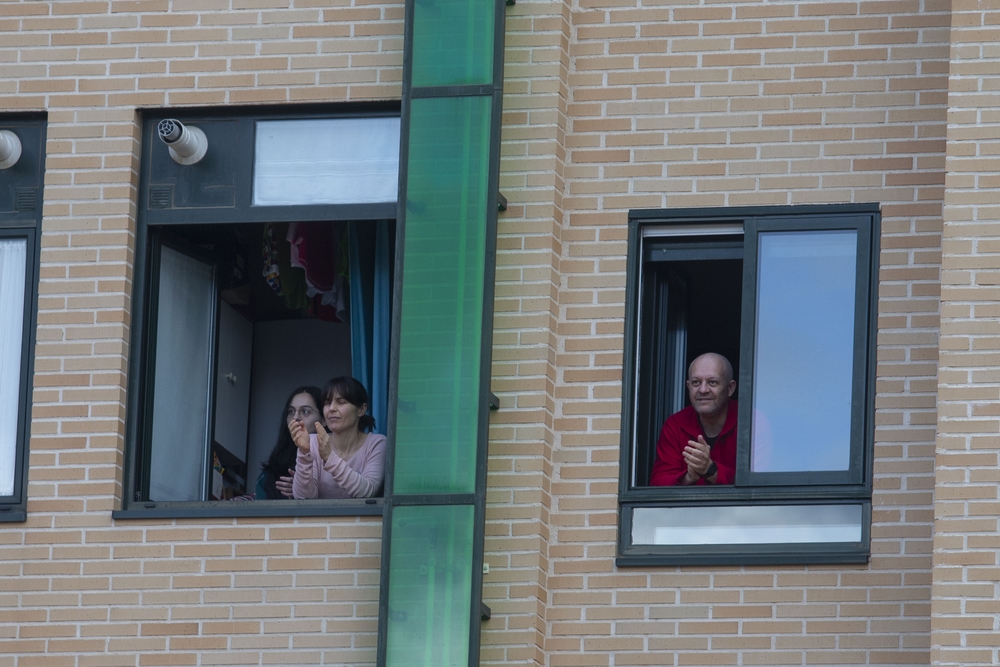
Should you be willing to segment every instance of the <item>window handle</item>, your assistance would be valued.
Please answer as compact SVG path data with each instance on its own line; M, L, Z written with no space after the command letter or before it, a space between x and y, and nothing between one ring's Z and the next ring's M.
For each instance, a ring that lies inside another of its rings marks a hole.
M235 385L237 380L237 378L235 374L231 372L225 376L225 377L227 381L231 384Z

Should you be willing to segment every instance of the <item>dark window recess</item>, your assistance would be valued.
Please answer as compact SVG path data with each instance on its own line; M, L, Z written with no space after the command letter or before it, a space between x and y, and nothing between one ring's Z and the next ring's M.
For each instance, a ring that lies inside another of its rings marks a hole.
M687 405L685 384L687 364L706 351L724 354L737 369L739 361L739 321L743 265L741 237L718 239L717 245L681 240L671 243L650 243L645 264L643 303L648 314L642 334L642 345L648 362L638 366L639 381L648 399L637 405L637 440L654 443L665 418ZM656 452L649 446L636 457L635 478L645 485L649 479ZM711 304L707 309L698 304Z
M630 222L622 433L620 564L800 562L865 562L869 549L879 215L876 205L631 212ZM725 485L650 486L657 440L665 420L690 403L685 383L690 362L707 351L722 354L732 363L737 384L738 417L734 484Z
M267 460L281 427L283 406L289 392L299 385L321 386L329 378L354 374L351 318L371 313L371 304L351 304L350 280L360 280L368 298L375 282L373 261L358 261L364 266L349 266L349 244L357 243L359 257L376 256L376 223L312 222L166 226L149 228L150 265L144 383L146 396L141 421L140 484L135 488L136 500L163 502L225 500L253 493L262 462ZM308 243L324 248L308 272L294 265L293 248L305 248ZM333 289L313 295L306 277L328 276ZM370 379L369 392L386 391L388 377ZM378 344L367 321L365 350Z

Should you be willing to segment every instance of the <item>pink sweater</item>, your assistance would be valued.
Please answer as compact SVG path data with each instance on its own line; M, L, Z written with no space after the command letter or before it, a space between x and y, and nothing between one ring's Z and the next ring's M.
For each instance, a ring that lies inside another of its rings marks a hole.
M381 489L384 473L386 436L370 432L360 448L345 461L333 450L326 461L322 462L319 455L317 438L315 434L310 435L310 449L308 453L298 451L293 484L293 495L294 499L329 498L365 498L374 496Z

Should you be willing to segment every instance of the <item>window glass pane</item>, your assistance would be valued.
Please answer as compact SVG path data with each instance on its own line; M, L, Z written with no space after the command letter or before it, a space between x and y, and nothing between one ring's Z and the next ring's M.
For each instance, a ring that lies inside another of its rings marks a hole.
M403 269L394 479L394 493L472 493L475 488L475 467L480 400L480 377L489 161L490 97L466 98L419 98L412 101Z
M13 494L18 422L18 409L21 387L21 367L27 242L23 239L0 239L0 330L0 495L9 496Z
M768 232L759 234L753 392L752 472L836 471L849 470L854 356L854 331L857 234L855 230L811 232Z
M835 543L859 542L862 538L863 505L859 504L845 505L765 505L653 508L636 508L633 512L632 545L671 545Z
M392 203L397 199L400 119L396 118L348 118L301 120L261 121L257 123L254 159L253 205L349 204L354 203Z
M472 505L458 506L401 506L393 509L392 516L388 598L389 616L386 641L386 667L465 667L468 663L471 604L471 577L474 509Z
M163 245L161 249L156 339L150 467L149 500L205 500L206 468L209 427L209 398L213 345L212 326L216 305L213 266Z
M413 51L412 86L434 86L488 84L492 82L494 27L496 7L495 2L484 0L435 0L414 3Z

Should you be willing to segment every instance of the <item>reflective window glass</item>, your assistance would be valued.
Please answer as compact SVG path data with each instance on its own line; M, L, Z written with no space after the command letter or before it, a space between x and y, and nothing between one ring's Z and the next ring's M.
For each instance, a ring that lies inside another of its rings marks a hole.
M164 246L161 253L157 319L158 330L155 363L149 500L204 500L206 495L207 436L209 429L209 403L213 351L212 326L216 305L214 277L214 266Z
M837 505L760 505L658 508L638 508L633 512L632 545L705 545L716 544L823 543L857 542L862 539L863 506L859 504Z
M754 412L751 471L756 472L829 471L849 470L850 463L856 296L857 234L855 230L832 231L768 232L759 234L753 389Z
M256 123L253 188L253 205L354 204L395 202L397 197L400 130L399 117L348 118L260 121Z
M21 388L21 366L24 317L24 303L27 242L23 239L0 239L0 321L0 497L14 494L16 452L17 448L18 410Z

